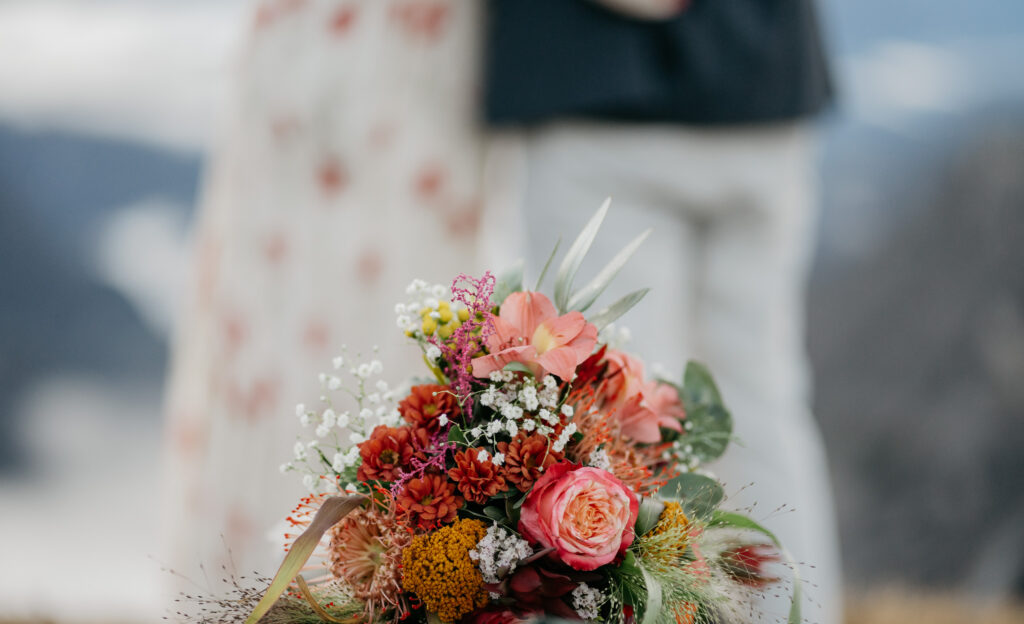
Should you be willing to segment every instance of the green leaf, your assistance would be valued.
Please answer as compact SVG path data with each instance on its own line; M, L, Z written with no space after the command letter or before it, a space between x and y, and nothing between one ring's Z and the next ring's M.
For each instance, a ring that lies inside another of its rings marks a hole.
M638 303L649 292L650 288L643 288L626 295L607 307L603 309L588 319L591 323L595 325L599 331L622 316Z
M640 536L645 535L655 528L661 515L665 507L664 502L654 497L642 497L640 503L638 516L635 525L635 535Z
M573 280L593 242L609 209L611 200L609 197L585 226L568 251L562 262L556 275L554 287L554 294L555 304L561 314L567 311Z
M648 572L643 566L638 566L643 577L647 593L643 617L640 621L640 624L654 624L658 619L661 614L663 606L663 589L661 583Z
M787 624L802 624L801 601L802 603L802 581L796 569L795 565L792 566L794 577L793 592L791 598L791 608L787 620ZM786 556L788 560L793 561L787 552Z
M648 229L624 247L599 273L592 281L572 295L568 303L568 309L573 310L586 311L607 287L653 230Z
M513 361L506 364L503 368L504 371L521 372L533 376L532 370L522 362Z
M520 259L498 276L491 298L491 302L495 305L500 306L509 295L523 290L523 284L524 262Z
M559 237L537 280L534 291L539 291L543 282L560 246L562 241L561 237Z
M732 432L733 426L731 414L721 405L701 405L687 412L687 421L693 424L683 441L693 448L693 453L703 464L718 458L723 454L732 438Z
M245 624L256 624L271 608L301 570L317 546L324 533L349 513L364 503L367 498L361 495L331 497L325 500L307 528L295 541L279 568L265 594L245 621Z
M708 462L718 458L724 453L731 439L733 428L733 422L729 410L724 406L719 390L707 368L698 362L691 361L687 363L680 395L687 413L687 419L691 425L686 437L686 443L692 447L695 455L703 462Z
M684 375L683 386L684 393L683 398L685 406L688 410L691 406L704 405L722 405L722 399L716 384L706 366L696 361L688 361Z
M489 518L503 524L507 522L507 518L503 510L494 506L488 506L483 509L483 513Z
M453 424L448 433L448 441L465 446L468 446L468 441L462 428L458 424Z
M716 510L712 515L708 525L711 527L719 527L752 530L760 533L769 538L776 547L782 548L782 545L776 536L766 528L749 517L739 513L722 510Z
M694 473L684 473L674 478L661 488L660 493L667 498L674 498L679 501L685 514L691 519L706 520L710 519L724 497L724 490L718 482L711 478Z

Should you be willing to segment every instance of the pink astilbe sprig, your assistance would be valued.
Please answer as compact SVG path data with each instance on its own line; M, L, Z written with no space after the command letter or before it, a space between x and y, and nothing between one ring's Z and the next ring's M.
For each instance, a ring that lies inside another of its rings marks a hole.
M449 365L449 375L452 379L451 384L467 420L471 419L473 403L471 394L474 377L470 371L470 362L493 328L487 320L492 307L490 299L495 286L495 277L489 271L477 279L461 273L453 281L451 289L453 301L461 302L469 311L469 318L458 327L448 340L443 341L434 336L429 337L428 341L439 349ZM425 451L426 459L414 457L410 460L411 469L402 471L390 490L392 495L396 497L400 494L408 481L415 478L421 478L431 467L445 473L447 455L456 451L456 444L448 440L448 433L453 423L450 421L434 432Z
M488 336L494 331L494 326L488 320L492 307L490 298L494 291L495 278L489 271L477 280L465 274L458 275L453 282L451 288L453 299L465 305L469 313L469 319L460 325L446 342L432 335L428 340L439 348L454 375L451 385L457 396L468 421L472 416L473 401L471 396L473 375L470 371L471 360L477 353L480 344L485 344Z

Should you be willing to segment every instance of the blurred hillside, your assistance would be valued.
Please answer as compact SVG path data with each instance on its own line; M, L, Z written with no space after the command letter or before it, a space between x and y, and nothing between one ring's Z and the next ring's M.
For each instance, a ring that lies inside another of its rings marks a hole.
M817 381L816 409L829 447L838 500L844 559L851 580L862 586L904 578L936 586L962 585L978 591L1024 594L1024 424L1024 226L1024 117L994 112L979 116L964 130L944 133L939 150L881 155L884 166L895 166L890 176L878 176L894 218L869 253L840 267L819 270L812 282L809 307L810 343Z

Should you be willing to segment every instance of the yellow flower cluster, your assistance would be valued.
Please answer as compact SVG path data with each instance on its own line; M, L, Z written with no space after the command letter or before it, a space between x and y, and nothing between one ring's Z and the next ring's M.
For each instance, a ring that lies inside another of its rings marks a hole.
M679 501L665 501L665 507L659 517L658 523L652 533L654 535L661 535L671 530L685 531L689 525L689 520L685 514Z
M427 610L436 614L442 622L454 622L466 614L487 604L488 595L483 586L483 577L468 554L486 534L486 525L479 520L462 519L429 534L417 536L402 552L403 574L402 584L405 590L415 594L424 604Z
M672 565L683 557L689 542L689 521L678 502L674 501L665 501L665 506L654 529L640 539L640 544L646 557L659 561L663 565Z
M463 308L453 312L449 301L440 301L437 308L424 307L419 311L422 322L420 328L425 336L430 336L435 334L443 340L447 340L462 323L469 319L469 311Z

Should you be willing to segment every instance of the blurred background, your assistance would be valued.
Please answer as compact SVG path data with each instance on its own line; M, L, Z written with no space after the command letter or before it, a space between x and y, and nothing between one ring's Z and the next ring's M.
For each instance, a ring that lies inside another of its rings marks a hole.
M934 603L929 596L952 593L988 606L1024 599L1024 205L1024 6L1017 0L862 0L823 0L822 10L840 93L840 108L824 120L822 219L809 300L809 343L816 375L816 413L826 437L837 503L852 621L901 621L902 608L935 622L957 613L955 603ZM206 149L216 142L239 43L249 25L249 4L240 0L0 0L0 618L71 621L149 621L162 615L158 530L162 394L168 339L188 267L190 219L201 183ZM991 617L1020 622L1020 611L1001 611Z

